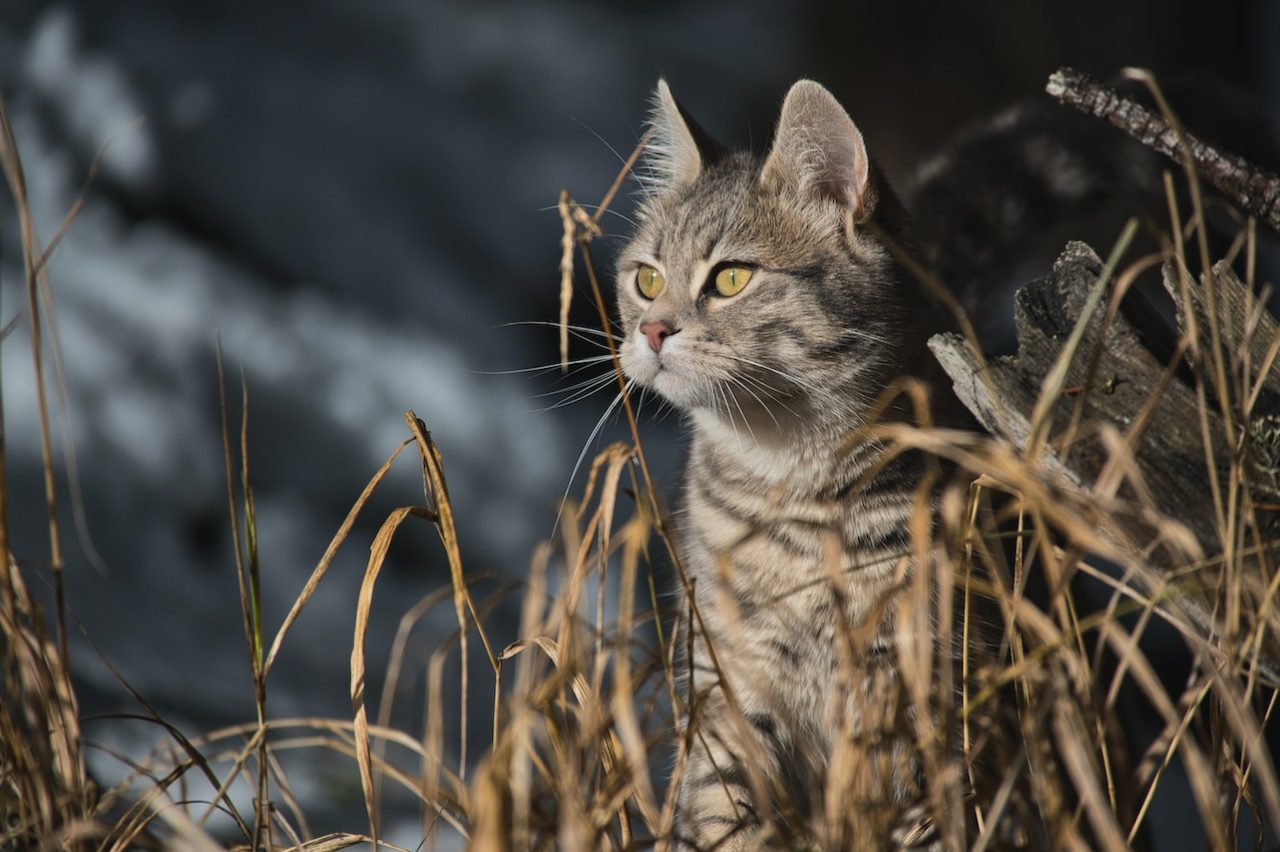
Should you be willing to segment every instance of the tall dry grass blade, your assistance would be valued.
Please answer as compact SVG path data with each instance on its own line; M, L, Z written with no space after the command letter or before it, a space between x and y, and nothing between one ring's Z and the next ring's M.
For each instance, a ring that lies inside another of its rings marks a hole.
M263 669L264 655L261 616L261 571L259 559L256 513L251 480L248 447L249 401L246 377L242 365L240 369L241 402L240 455L241 459L240 482L244 506L245 530L245 563L247 572L249 652L256 712L259 724L257 739L257 788L254 805L255 819L253 849L272 847L271 829L273 822L271 817L269 755L266 728L266 705L267 683Z
M649 537L649 526L643 517L632 518L623 531L624 548L622 556L618 606L619 620L616 632L616 645L614 653L614 680L612 714L626 760L630 783L635 786L634 801L651 833L661 832L659 809L650 780L646 745L640 723L635 714L634 697L638 691L633 680L630 643L634 627L634 598L640 555Z
M377 723L379 727L385 728L389 727L395 693L398 685L411 630L422 618L442 600L449 595L451 591L448 587L434 591L424 597L401 617L388 658L388 664L380 697ZM375 749L377 758L383 758L385 750L385 741L380 739Z
M196 823L202 830L219 807L219 802L227 797L232 786L240 777L244 771L251 756L258 747L264 736L264 729L261 724L257 724L246 742L231 760L231 765L213 795L204 812ZM251 846L260 842L259 833L260 827L257 821L259 814L255 802L255 815L254 834L249 838Z
M604 215L609 210L616 195L625 181L626 177L631 173L653 136L654 130L648 129L643 134L634 148L623 164L611 185L597 206L592 218L594 224L598 229Z
M558 202L558 209L561 217L563 228L561 243L560 276L560 305L559 323L561 366L562 372L567 372L569 365L569 331L568 327L573 287L573 251L575 231L575 224L571 215L568 191L562 189Z
M166 842L167 847L178 852L219 852L224 848L204 831L196 826L185 813L163 790L153 789L152 806L157 817L167 824L173 830L173 835Z
M350 663L350 694L354 717L355 748L366 809L370 824L370 834L376 847L379 836L379 816L373 779L373 762L370 745L370 732L364 696L366 670L364 649L374 588L392 540L400 525L412 515L435 522L438 518L435 514L421 507L407 506L394 510L383 523L370 547L370 556L358 593L353 644Z
M272 749L267 752L271 772L281 796L301 833L301 838L294 838L296 844L300 841L309 841L312 837L312 833L302 805L294 793L283 766ZM280 823L292 832L292 828L281 814Z
M235 564L245 642L249 657L251 678L254 686L255 706L259 720L259 731L253 742L266 746L263 737L265 682L261 677L262 649L259 605L260 581L257 575L256 525L253 520L252 494L249 485L247 449L248 409L247 387L241 370L241 449L240 483L245 513L245 544L242 550L239 514L236 507L235 470L229 423L224 364L219 333L214 335L218 379L223 453ZM264 757L260 754L257 790L254 799L254 819L250 847L256 851L269 841L270 821L267 797L268 770ZM234 774L223 783L229 787Z
M83 637L115 680L146 713L138 719L158 726L167 733L192 763L199 768L207 783L214 789L218 789L221 785L209 762L202 753L195 742L187 737L174 725L165 720L158 712L121 674L110 660L95 643L82 626L81 631ZM246 839L253 837L251 829L241 815L230 797L225 795L222 799L228 813Z
M478 615L466 583L450 499L443 468L443 460L424 423L410 410L404 416L418 446L422 460L424 482L430 495L434 500L435 524L446 552L454 593L455 615L458 622L461 666L462 706L460 712L460 739L459 776L466 778L467 725L468 644L467 616L469 612L492 668L496 672L499 665L482 622Z
M256 669L253 635L253 621L251 613L250 596L246 582L246 570L237 500L235 466L233 456L223 357L219 332L215 332L215 354L218 378L219 404L224 467L235 565L245 642L249 649L251 670Z
M327 572L340 547L346 540L360 513L378 486L386 476L398 455L412 443L413 438L404 440L373 475L356 500L326 549L277 632L263 665L264 676L271 668L286 636L303 609L310 600Z
M345 833L331 833L291 847L283 852L335 852L360 844L373 842L370 836ZM396 848L383 842L389 848Z
M0 164L3 168L17 209L23 249L22 253L27 299L28 324L30 329L46 508L46 520L49 532L50 558L54 583L56 609L55 618L58 646L63 658L67 659L66 605L63 572L64 566L60 539L55 478L53 466L47 397L44 380L42 329L38 292L45 274L36 267L42 254L35 223L29 205L24 171L4 102L0 98Z
M241 463L240 477L241 491L244 504L245 530L245 559L248 576L248 596L251 662L255 681L265 683L261 676L263 661L263 650L261 615L261 580L255 506L250 474L248 451L249 396L244 371L242 365L240 369L241 391L241 412L240 447Z
M48 639L44 614L28 590L20 568L11 551L8 521L10 495L5 474L5 424L0 419L0 636L3 640L3 705L0 709L0 789L7 817L5 829L14 832L19 842L80 848L86 839L100 832L92 815L99 796L87 773L78 707L69 668L66 600L43 359L42 319L52 320L53 315L37 232L27 195L25 173L4 102L0 98L0 160L13 198L20 225L28 323L30 327L48 534L55 603L53 641ZM45 319L40 312L41 296L49 314ZM53 345L56 365L58 354L56 340Z
M127 126L113 134L98 150L87 172L79 193L54 234L46 244L35 269L51 343L50 350L55 384L64 425L61 431L63 454L73 519L82 549L89 564L101 574L106 575L108 571L107 563L99 551L90 531L72 424L70 399L63 356L62 336L47 277L43 273L56 248L68 232L82 210L90 188L96 180L103 158L120 137L139 128L146 118L140 116Z

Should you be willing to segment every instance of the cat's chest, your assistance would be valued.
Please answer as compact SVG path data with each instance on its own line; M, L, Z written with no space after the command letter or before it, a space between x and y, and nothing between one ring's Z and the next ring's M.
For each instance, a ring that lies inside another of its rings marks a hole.
M859 468L846 462L842 467L797 463L782 475L776 473L779 463L764 476L751 458L734 458L704 447L695 447L686 476L684 503L684 551L693 574L729 588L746 606L772 595L794 594L813 585L837 582L845 592L860 598L867 583L874 585L895 566L895 554L904 550L908 517L912 506L912 491L906 484L842 494L840 483L858 480Z

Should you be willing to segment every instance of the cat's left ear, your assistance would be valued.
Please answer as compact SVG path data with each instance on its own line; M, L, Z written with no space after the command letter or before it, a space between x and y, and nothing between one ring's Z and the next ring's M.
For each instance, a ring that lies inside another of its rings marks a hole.
M773 144L761 173L762 183L836 201L843 207L855 225L870 216L873 199L870 190L870 165L862 135L845 110L827 89L814 81L802 80L793 85L785 98Z

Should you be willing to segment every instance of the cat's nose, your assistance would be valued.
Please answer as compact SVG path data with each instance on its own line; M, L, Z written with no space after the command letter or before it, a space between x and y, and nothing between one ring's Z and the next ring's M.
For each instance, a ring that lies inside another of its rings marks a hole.
M671 324L664 320L642 322L639 327L640 332L645 335L652 350L656 353L660 351L665 339L677 333L679 329L674 328Z

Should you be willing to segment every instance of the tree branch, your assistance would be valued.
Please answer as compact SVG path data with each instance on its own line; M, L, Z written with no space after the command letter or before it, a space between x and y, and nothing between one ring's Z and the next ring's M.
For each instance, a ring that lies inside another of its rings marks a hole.
M1224 151L1173 125L1163 116L1070 68L1062 68L1051 75L1045 90L1062 103L1094 116L1105 119L1151 148L1175 160L1181 160L1180 140L1184 142L1198 172L1243 209L1265 221L1273 229L1280 232L1280 177L1251 163L1242 157Z

